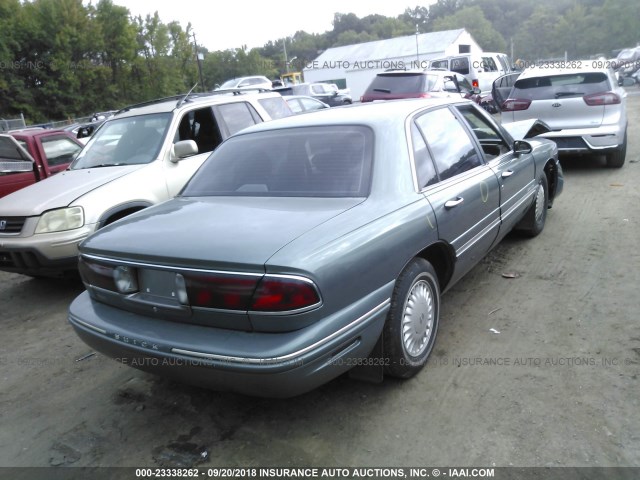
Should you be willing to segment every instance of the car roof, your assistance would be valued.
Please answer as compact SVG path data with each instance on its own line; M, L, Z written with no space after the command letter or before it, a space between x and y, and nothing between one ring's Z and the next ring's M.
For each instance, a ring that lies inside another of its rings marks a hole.
M108 120L119 118L141 115L159 113L167 113L177 110L182 110L199 105L214 105L218 104L251 100L256 100L264 98L281 97L279 93L268 91L257 93L246 93L252 92L251 88L243 91L228 90L203 93L195 93L187 95L180 95L129 106L124 108Z
M310 96L306 95L288 95L282 97L287 101L291 99L310 99L315 102L324 103L322 101Z
M526 69L522 72L518 78L518 80L534 77L542 77L580 72L586 73L589 72L598 72L607 74L609 70L608 68L593 68L594 61L576 61L558 62L560 64L564 64L567 66L560 66L556 67L552 64L547 66L548 65L533 66Z
M48 135L53 134L57 134L61 133L67 135L68 135L68 132L62 129L46 129L34 128L30 129L28 128L23 130L18 130L7 132L10 135L14 137L32 137Z
M265 79L269 80L268 79L266 76L262 75L253 75L249 76L235 77L229 79L222 83L225 83L231 80L237 81L241 81L247 79L256 78Z
M308 113L303 116L293 116L258 124L247 128L235 136L261 131L268 131L294 127L345 125L366 125L371 126L388 124L389 118L405 118L415 112L430 107L453 104L473 104L466 99L446 98L430 98L428 99L412 99L392 100L381 102L361 103L319 110Z
M426 74L424 70L411 69L407 70L403 69L398 69L400 70L390 70L378 73L377 76L384 76L405 75L421 75Z

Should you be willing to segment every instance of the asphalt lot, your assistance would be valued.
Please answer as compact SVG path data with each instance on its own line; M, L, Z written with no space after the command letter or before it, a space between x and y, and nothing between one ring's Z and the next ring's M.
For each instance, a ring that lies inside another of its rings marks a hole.
M627 164L621 169L604 169L604 158L564 158L565 190L549 214L544 232L532 241L510 235L443 298L442 318L435 350L425 370L409 381L386 380L378 386L342 377L310 393L288 400L266 400L203 390L148 375L96 354L76 337L66 320L67 305L83 290L79 282L38 280L0 272L0 327L4 335L0 352L0 466L371 466L440 465L471 466L640 466L640 294L640 254L637 247L640 234L640 95L628 97L629 122Z

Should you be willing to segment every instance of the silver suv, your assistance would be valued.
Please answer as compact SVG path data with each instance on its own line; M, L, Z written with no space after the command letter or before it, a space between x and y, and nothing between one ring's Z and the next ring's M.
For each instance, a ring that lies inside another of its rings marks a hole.
M550 127L551 131L540 135L555 141L561 154L597 153L606 155L607 166L621 168L625 162L627 139L626 91L619 86L612 69L596 68L593 61L576 61L558 68L549 68L545 65L525 70L514 82L507 99L502 98L505 90L500 88L493 88L494 101L502 108L502 124L529 119L540 119ZM497 79L494 86L502 79Z
M263 121L291 115L291 110L278 93L242 93L236 92L183 95L127 107L105 122L95 133L68 170L0 199L0 225L12 226L0 230L0 270L36 276L57 276L77 269L78 243L100 228L139 210L166 200L176 195L214 149L226 138L247 127ZM167 225L167 230L158 235L169 235L178 225Z

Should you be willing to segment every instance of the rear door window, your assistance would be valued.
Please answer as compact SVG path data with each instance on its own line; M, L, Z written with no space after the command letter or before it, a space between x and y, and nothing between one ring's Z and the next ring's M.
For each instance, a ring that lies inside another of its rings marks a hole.
M414 122L411 126L411 134L413 149L415 168L418 185L418 189L421 190L433 184L438 182L438 178L433 161L424 139L419 129Z
M482 164L480 156L466 130L448 108L441 108L434 111L427 112L416 119L416 123L425 138L436 165L437 170L441 181L470 170Z
M227 135L229 136L234 134L245 128L246 128L262 121L254 108L245 102L236 102L217 106L216 109L221 116L226 128Z

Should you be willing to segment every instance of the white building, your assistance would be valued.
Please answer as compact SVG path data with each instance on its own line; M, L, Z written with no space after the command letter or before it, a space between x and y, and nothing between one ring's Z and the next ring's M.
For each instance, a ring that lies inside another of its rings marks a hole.
M428 67L429 60L440 57L465 53L481 53L482 49L465 29L443 31L427 33L332 48L327 49L304 69L304 77L306 82L324 82L335 83L342 88L350 88L353 100L358 100L377 73L390 69L423 69Z

